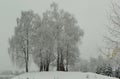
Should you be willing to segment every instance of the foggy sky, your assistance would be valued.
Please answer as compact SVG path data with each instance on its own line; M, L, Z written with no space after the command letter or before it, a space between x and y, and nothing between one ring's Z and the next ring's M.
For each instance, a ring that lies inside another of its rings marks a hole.
M104 35L106 31L105 26L106 28L107 19L106 12L109 8L110 2L110 0L54 0L57 4L58 2L59 7L62 8L67 11L73 14L77 19L81 28L84 30L84 36L82 40L82 44L80 45L81 53L82 58L88 59L90 57L95 57L100 54L97 51L97 46L100 46L103 41L103 35ZM8 38L12 36L14 33L14 28L16 25L16 18L19 17L20 17L21 11L24 11L32 9L35 13L43 14L41 13L45 11L50 8L49 7L52 2L52 0L0 0L0 71L3 70L12 69L13 67L10 58L8 54L8 49L9 45L8 42Z

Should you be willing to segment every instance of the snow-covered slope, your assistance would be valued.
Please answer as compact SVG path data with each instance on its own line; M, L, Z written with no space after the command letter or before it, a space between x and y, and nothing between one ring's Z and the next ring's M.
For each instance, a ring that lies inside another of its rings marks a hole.
M17 76L11 79L116 79L118 78L109 77L96 74L92 73L88 73L76 72L30 72L32 73L27 73Z

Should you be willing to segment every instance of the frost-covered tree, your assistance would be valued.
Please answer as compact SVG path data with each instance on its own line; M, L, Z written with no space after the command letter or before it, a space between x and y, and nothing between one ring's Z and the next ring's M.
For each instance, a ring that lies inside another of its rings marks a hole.
M111 76L112 74L112 67L109 65L111 64L107 65L106 70L105 72L107 76Z
M113 72L112 66L105 61L106 63L99 64L99 62L96 69L96 73L99 74L110 76L112 76Z
M50 64L55 58L53 50L54 44L54 40L52 35L52 31L50 29L52 28L45 26L47 24L41 24L41 25L38 29L37 27L36 34L32 36L35 37L33 39L34 43L33 44L34 51L33 56L34 61L39 67L40 71L49 71L49 66Z
M37 15L32 12L34 11L22 11L21 13L21 17L19 18L17 18L17 26L15 27L15 31L13 36L9 39L9 43L10 45L9 50L8 50L11 57L13 61L14 62L18 65L17 66L21 67L25 67L26 68L26 72L30 71L29 70L29 58L30 60L29 55L31 52L31 41L32 29L34 25L34 22L37 17L35 16Z
M75 62L79 57L79 52L78 45L81 40L82 35L83 37L83 32L80 28L80 27L77 23L76 18L75 20L74 16L69 13L64 11L65 10L59 9L57 4L53 2L51 5L51 9L46 11L46 12L43 13L43 17L41 21L41 24L37 30L36 36L37 34L38 36L34 38L38 40L35 42L39 45L35 45L35 49L38 48L38 52L41 48L41 53L43 49L44 50L51 50L50 52L50 55L53 56L49 58L53 58L54 55L55 57L54 62L58 63L57 64L57 70L60 71L68 71L68 68L69 66L74 64ZM39 57L40 59L37 60L40 60L42 57L40 57L41 55L42 56L40 52L39 53L40 55ZM48 55L49 53L44 53L42 54ZM46 46L43 45L46 44ZM44 59L45 61L47 60L45 59ZM36 57L35 58L36 60Z
M106 42L107 43L106 48L107 48L111 51L108 52L110 57L109 58L111 59L108 59L112 61L111 62L114 67L118 67L120 62L119 63L120 58L119 60L120 52L120 8L119 4L120 4L119 0L115 0L117 1L112 1L112 5L111 3L112 9L110 10L112 10L110 15L109 16L109 21L110 25L108 27L108 31L109 35L105 36Z
M77 56L79 56L79 52L77 44L78 44L81 39L82 35L83 37L83 32L78 24L76 18L75 20L74 16L67 12L61 9L59 9L57 4L56 3L52 3L51 6L51 10L47 11L46 16L48 16L48 24L50 25L47 25L53 29L54 38L55 42L55 46L54 44L55 47L57 59L56 62L57 60L57 70L60 71L66 71L64 70L68 71L68 64L69 66L71 62L73 65L73 61L75 61Z

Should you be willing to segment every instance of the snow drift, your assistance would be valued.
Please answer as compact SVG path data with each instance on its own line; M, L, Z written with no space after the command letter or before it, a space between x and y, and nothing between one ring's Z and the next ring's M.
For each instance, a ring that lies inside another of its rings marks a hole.
M109 77L101 75L100 75L93 73L91 73L87 72L89 73L75 72L29 72L31 73L26 73L15 77L11 79L116 79L118 78Z

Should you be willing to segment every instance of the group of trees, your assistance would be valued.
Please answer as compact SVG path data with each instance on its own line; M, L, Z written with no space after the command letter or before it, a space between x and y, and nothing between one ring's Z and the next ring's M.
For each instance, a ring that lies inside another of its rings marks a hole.
M51 7L50 10L45 11L41 17L37 14L32 11L22 11L21 13L21 17L19 18L17 18L17 26L15 27L15 31L13 36L9 39L9 42L10 46L8 52L9 50L9 55L11 56L13 63L20 67L25 67L27 73L29 70L29 66L30 58L33 59L34 63L38 66L40 71L49 71L49 66L52 64L57 67L57 71L68 71L70 66L75 64L76 60L80 59L79 58L79 50L78 45L80 42L83 35L83 31L78 24L76 19L75 19L73 15L70 14L70 13L58 8L57 4L53 2L50 7Z
M113 65L113 62L109 62L111 61L107 58L100 55L101 56L99 56L96 58L90 58L90 60L86 60L80 59L80 61L79 62L74 65L76 66L73 66L71 70L74 71L91 72L103 75L115 77L120 78L120 66L116 67L113 67L117 65Z

